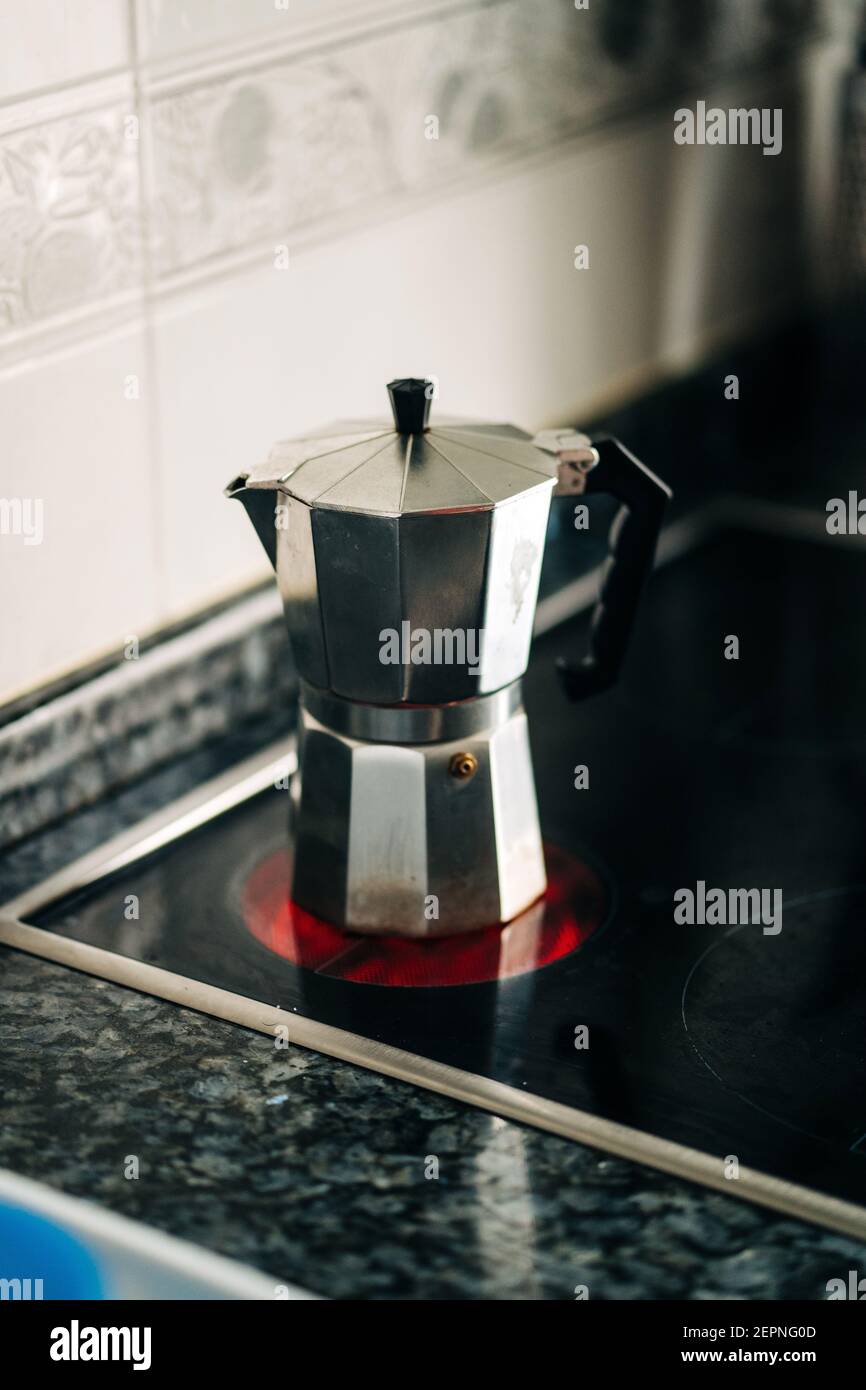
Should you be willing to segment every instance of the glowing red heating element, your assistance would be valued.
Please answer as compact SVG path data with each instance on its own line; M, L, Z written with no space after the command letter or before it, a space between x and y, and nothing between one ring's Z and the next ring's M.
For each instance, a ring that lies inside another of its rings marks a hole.
M609 898L602 879L591 867L555 848L546 847L548 887L543 899L509 924L492 926L463 935L424 939L388 935L366 936L348 933L309 914L288 899L288 868L285 854L276 852L260 863L248 877L242 893L242 913L247 928L261 944L288 961L322 975L358 983L410 987L426 987L470 984L512 977L552 963L580 948L605 920Z

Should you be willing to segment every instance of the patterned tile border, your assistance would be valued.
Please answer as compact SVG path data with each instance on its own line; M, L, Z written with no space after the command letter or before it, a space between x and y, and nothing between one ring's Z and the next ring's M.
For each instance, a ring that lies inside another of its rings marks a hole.
M0 366L140 312L145 295L231 271L280 245L322 239L355 219L375 218L553 147L754 65L815 35L823 0L613 0L580 12L570 0L472 0L430 13L411 6L396 19L394 6L382 1L366 12L372 29L334 21L314 45L253 39L230 56L203 55L139 63L134 72L0 109Z
M0 352L7 358L39 351L44 339L86 317L90 323L110 318L117 309L125 317L140 304L142 285L139 146L132 79L126 76L73 89L46 100L30 101L0 110Z
M816 6L742 0L635 5L632 0L578 12L571 0L554 0L541 6L521 0L491 0L347 43L334 42L314 54L266 55L149 91L146 118L149 152L146 182L152 221L154 268L159 283L208 275L240 255L258 258L267 246L325 233L353 214L470 181L484 171L525 155L536 154L608 121L647 109L682 88L767 60L780 42L803 37Z

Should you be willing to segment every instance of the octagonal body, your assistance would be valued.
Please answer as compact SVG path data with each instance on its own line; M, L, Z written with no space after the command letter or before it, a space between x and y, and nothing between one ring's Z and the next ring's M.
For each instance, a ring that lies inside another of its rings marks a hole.
M295 842L292 897L301 907L346 929L367 933L395 933L418 937L447 935L513 919L539 898L546 886L525 715L521 707L496 726L454 741L409 745L357 740L328 728L301 706L300 769L293 791ZM450 766L455 753L471 753L478 768L467 781L454 776Z
M452 513L409 514L396 517L316 507L281 492L277 512L276 574L299 673L310 684L349 699L374 703L436 703L466 699L501 688L521 676L527 665L550 500L552 482L498 507Z

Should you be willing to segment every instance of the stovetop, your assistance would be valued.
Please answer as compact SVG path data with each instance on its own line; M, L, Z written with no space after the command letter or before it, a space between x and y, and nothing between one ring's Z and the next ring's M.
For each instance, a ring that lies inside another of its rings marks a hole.
M272 788L156 853L31 919L49 930L281 1008L710 1155L720 1166L743 1165L855 1203L866 1203L866 946L860 920L866 901L862 815L866 780L866 742L859 726L866 688L866 654L857 638L866 590L866 552L830 543L817 545L739 531L727 533L654 575L625 674L616 690L577 707L565 704L553 668L555 654L579 643L583 618L537 641L525 688L551 886L546 903L503 931L494 928L475 941L362 941L308 920L288 907L287 793ZM703 882L709 888L782 890L782 928L770 935L759 926L681 925L674 920L675 893ZM589 767L589 788L575 789L575 766ZM739 659L724 656L729 637L739 638Z

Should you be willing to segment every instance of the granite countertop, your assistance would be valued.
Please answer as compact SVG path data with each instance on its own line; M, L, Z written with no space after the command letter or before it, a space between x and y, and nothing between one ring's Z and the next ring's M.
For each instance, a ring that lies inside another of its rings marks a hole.
M0 1165L96 1202L322 1294L342 1298L574 1298L575 1285L587 1285L590 1298L823 1298L827 1280L866 1265L862 1244L744 1203L298 1047L279 1053L260 1035L0 947ZM0 870L0 897L3 901L250 749L251 734L197 754L7 853ZM439 1158L439 1180L424 1178L429 1154ZM128 1155L138 1156L140 1177L124 1177Z

